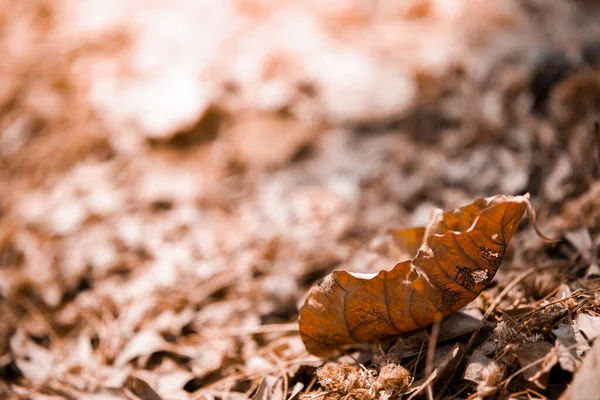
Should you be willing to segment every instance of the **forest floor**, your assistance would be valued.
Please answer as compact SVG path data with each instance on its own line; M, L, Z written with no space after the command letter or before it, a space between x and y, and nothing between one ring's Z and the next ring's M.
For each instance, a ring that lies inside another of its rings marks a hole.
M600 354L600 127L600 10L593 2L384 0L375 3L352 0L321 2L257 0L198 1L0 0L0 262L0 397L10 399L256 399L541 398L598 399ZM449 210L495 194L516 195L530 193L540 229L556 242L543 241L525 218L510 243L496 277L478 297L451 321L399 340L350 347L327 359L308 354L298 332L298 311L311 287L334 270L368 273L391 269L399 260L389 229L427 224L432 206Z

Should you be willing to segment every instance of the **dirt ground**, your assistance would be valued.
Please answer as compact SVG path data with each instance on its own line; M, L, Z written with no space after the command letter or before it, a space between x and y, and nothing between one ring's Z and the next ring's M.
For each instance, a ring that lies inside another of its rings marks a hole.
M600 7L591 1L501 0L312 1L236 0L206 1L0 0L0 361L0 399L402 399L423 398L600 399L600 264ZM511 242L496 277L474 302L440 326L389 342L352 346L327 359L308 354L298 332L298 310L310 288L334 269L365 273L391 269L399 260L389 229L427 224L432 206L449 210L495 194L530 194L540 229L555 242L542 241L525 217Z

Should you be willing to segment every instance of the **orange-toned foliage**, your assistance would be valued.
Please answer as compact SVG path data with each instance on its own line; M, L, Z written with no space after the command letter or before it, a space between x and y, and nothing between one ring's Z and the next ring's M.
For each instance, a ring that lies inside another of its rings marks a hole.
M390 270L383 270L376 274L355 274L345 271L334 271L312 288L300 311L299 323L301 336L308 351L313 354L322 356L349 344L380 341L428 326L436 320L449 315L474 300L493 278L503 258L508 243L514 234L529 203L529 196L497 196L480 199L466 206L447 212L439 212L432 217L428 227L392 231L395 243L405 251L418 251L413 259L400 262Z

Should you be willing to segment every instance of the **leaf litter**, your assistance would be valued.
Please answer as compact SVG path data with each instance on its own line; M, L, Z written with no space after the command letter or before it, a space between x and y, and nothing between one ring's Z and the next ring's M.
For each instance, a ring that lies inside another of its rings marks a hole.
M0 397L12 399L204 399L289 398L302 399L485 398L597 398L599 316L600 166L594 122L598 120L597 8L589 2L457 2L458 8L434 1L380 2L376 8L354 0L324 4L233 0L211 5L194 2L88 1L74 5L61 1L31 0L1 7L3 65L0 88ZM494 278L471 303L443 321L412 335L354 345L326 359L309 355L298 333L298 312L311 286L337 269L372 275L414 256L419 243L396 229L428 223L431 208L450 210L501 193L514 197L529 192L541 230L560 242L548 243L537 237L531 224L523 222L505 251L503 264Z

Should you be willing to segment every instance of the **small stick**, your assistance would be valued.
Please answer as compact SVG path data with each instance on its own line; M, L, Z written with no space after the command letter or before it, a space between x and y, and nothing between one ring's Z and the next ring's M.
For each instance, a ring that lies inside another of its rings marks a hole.
M441 321L437 317L432 327L432 330L429 341L427 354L426 359L426 375L430 375L433 370L433 365L435 350L440 329Z
M429 339L428 348L426 359L426 375L430 376L433 370L433 365L435 350L440 329L441 322L440 318L436 318L432 328L431 334ZM427 396L429 400L433 400L433 395L432 390L431 383L427 383Z
M596 142L597 150L597 160L599 168L599 175L600 173L600 121L596 120L595 122L594 120L594 130Z

